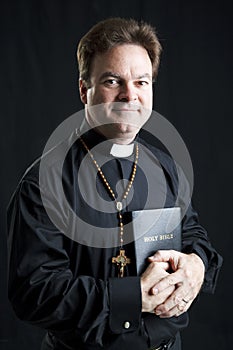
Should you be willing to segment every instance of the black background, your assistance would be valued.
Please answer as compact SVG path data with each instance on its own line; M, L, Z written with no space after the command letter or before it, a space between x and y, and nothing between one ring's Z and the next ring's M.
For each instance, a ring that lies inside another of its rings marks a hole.
M20 177L29 163L40 155L48 138L53 131L63 120L82 108L77 87L77 67L75 58L77 42L86 31L99 20L111 16L132 17L150 22L156 28L163 47L162 61L155 89L154 109L167 118L178 130L189 150L193 163L195 178L193 201L200 215L201 222L208 230L212 243L224 258L224 263L215 295L202 295L199 301L191 310L189 328L183 332L183 344L185 350L200 349L231 349L232 335L232 258L232 170L232 69L233 56L232 43L232 1L167 0L99 1L49 0L1 1L0 5L1 47L0 64L1 76L0 88L1 98L1 179L1 245L0 260L1 282L1 301L0 319L1 325L0 350L19 350L39 349L43 331L17 320L7 299L7 255L6 232L6 207Z

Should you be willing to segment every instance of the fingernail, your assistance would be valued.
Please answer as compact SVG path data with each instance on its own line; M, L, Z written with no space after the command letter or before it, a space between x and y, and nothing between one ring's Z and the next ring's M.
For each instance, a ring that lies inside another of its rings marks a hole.
M156 310L155 313L157 316L161 315L162 312L160 310Z
M157 288L153 288L152 291L154 295L157 295L158 293L159 292Z

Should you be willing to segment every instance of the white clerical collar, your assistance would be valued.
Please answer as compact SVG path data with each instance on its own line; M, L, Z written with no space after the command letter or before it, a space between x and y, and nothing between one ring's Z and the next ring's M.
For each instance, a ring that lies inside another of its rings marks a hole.
M113 144L109 153L115 157L128 157L132 155L133 153L134 147L134 143L132 143L127 145L117 144Z

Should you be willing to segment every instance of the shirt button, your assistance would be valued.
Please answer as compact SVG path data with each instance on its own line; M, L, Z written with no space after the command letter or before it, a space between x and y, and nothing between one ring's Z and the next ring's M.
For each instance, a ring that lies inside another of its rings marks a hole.
M131 328L130 327L130 322L126 321L124 324L124 328L127 329Z

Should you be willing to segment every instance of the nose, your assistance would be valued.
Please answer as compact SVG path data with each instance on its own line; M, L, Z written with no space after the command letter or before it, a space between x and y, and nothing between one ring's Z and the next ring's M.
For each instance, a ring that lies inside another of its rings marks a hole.
M124 102L128 102L135 101L139 98L138 97L135 86L132 83L128 82L130 83L125 83L121 85L120 90L118 97L119 101Z

